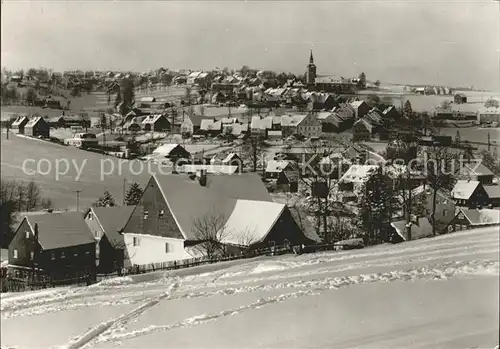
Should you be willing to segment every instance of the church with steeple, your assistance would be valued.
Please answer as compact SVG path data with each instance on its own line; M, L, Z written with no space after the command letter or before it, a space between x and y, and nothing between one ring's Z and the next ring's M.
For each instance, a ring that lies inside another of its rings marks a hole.
M314 61L312 49L311 48L309 63L307 66L306 77L306 83L307 85L311 85L315 84L316 76L316 66L314 63Z

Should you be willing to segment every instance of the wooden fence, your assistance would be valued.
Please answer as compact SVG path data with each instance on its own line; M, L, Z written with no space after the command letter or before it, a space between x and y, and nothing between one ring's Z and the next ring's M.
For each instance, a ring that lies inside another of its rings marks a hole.
M96 282L121 276L135 275L159 271L175 270L216 263L230 261L245 259L266 255L273 256L289 253L293 253L297 254L348 248L352 248L352 246L341 246L337 244L320 244L322 245L299 246L275 246L252 250L246 253L224 257L210 258L204 257L140 265L136 265L116 272L96 275ZM72 285L75 286L82 286L90 284L87 276L82 276L73 278L61 280L53 280L46 278L45 280L32 282L24 278L9 277L1 279L1 292L19 292L57 287Z
M24 279L12 277L7 277L0 281L1 288L1 292L21 292L38 290L43 289L59 287L66 286L83 286L89 284L87 277L81 277L59 280L52 280L48 278L46 280L33 282Z
M120 276L124 276L135 275L159 271L175 270L216 263L251 258L264 255L280 255L292 252L299 253L299 249L286 246L276 246L274 247L264 248L251 251L248 253L223 257L213 258L202 257L157 263L146 264L142 265L135 265L117 272L105 274L97 274L97 281L100 281Z

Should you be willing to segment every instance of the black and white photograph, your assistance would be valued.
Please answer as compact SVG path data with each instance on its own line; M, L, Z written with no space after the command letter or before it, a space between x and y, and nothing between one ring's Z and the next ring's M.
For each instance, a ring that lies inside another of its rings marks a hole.
M0 349L500 349L500 0L361 0L291 1L228 0L212 1L66 0L5 0L1 1L0 239Z

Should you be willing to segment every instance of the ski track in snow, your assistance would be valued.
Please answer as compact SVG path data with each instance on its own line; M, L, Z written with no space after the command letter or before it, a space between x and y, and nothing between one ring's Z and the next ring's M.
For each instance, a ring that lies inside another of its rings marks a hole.
M109 332L113 333L114 329L126 326L131 320L140 315L163 300L168 299L179 285L178 281L171 284L169 288L161 295L150 300L128 313L122 315L115 319L112 319L102 323L90 329L82 335L74 338L65 346L60 347L60 349L77 349L86 347L91 341L99 336Z
M354 285L378 282L410 281L421 280L444 280L458 275L477 274L486 274L493 275L498 274L499 265L498 261L451 262L431 267L425 267L403 271L395 271L382 273L364 274L358 276L326 278L318 280L288 282L276 284L243 287L239 289L228 289L217 294L232 294L251 291L267 291L279 289L304 288L298 291L267 298L261 298L255 302L232 309L228 309L217 313L197 315L176 323L168 325L152 325L139 330L127 332L122 327L117 331L108 331L95 339L94 345L105 342L117 342L150 334L155 332L164 331L203 324L207 322L214 321L223 317L235 315L246 311L304 296L316 295L320 292L337 289Z
M63 290L50 293L45 291L41 294L48 298L44 298L37 294L37 298L30 298L26 296L8 300L2 310L2 319L6 319L19 316L27 316L88 307L115 306L141 303L147 299L149 293L156 293L166 287L163 280L161 287L143 292L135 293L130 297L123 297L123 294L117 293L115 288L111 287L105 282L103 289L95 287L80 289ZM201 285L187 285L182 289L186 294L179 293L172 299L206 297L215 295L226 294L231 290L230 286L255 283L266 281L307 277L312 274L308 271L282 275L272 275L251 279L231 281L216 281L229 273L220 271L209 283L205 283L204 286L211 287L223 287L227 289L210 292L196 292ZM432 251L425 255L419 254L413 258L404 259L396 258L388 258L382 263L375 263L368 261L356 263L341 267L320 269L315 270L314 275L318 275L372 267L382 267L411 264L417 262L428 262L439 259L468 256L471 252L466 252L446 254L439 251ZM253 275L258 268L251 264L242 270L235 272L230 276ZM475 253L498 253L498 249L475 250ZM464 250L473 250L478 246L465 246ZM77 301L87 296L91 296L91 300L83 301ZM15 300L25 300L22 302L12 302ZM279 271L284 270L281 268L273 271ZM260 270L265 273L265 268ZM190 278L193 282L196 278ZM110 291L114 291L110 296ZM103 300L99 301L100 296Z
M287 256L281 260L250 262L246 265L238 266L223 270L184 277L185 283L182 289L186 294L179 293L173 298L192 298L223 294L229 291L221 290L214 292L197 292L200 288L207 287L229 288L240 285L304 277L360 269L368 267L383 267L428 262L445 258L467 257L472 254L487 254L498 253L498 238L478 237L460 243L456 242L448 242L432 245L433 249L426 252L419 252L421 246L397 249L391 246L383 255L387 257L381 262L372 259L356 261L356 259L380 256L380 251L375 251L368 253L327 252L304 261L297 261L292 257ZM131 284L130 277L106 280L92 287L82 288L66 288L40 291L24 294L7 294L7 298L2 296L1 310L3 319L20 316L26 316L87 307L115 306L140 303L165 289L165 284L171 282L171 278L165 277L157 281L137 284ZM322 263L326 266L315 268L313 272L307 270L291 273L271 274L267 273L286 271ZM254 276L243 280L226 280L240 276ZM335 262L344 262L344 266L330 267ZM260 274L264 276L255 277Z
M73 309L131 304L141 304L132 311L97 325L71 340L62 349L88 348L103 342L114 342L158 332L197 325L261 307L300 297L314 295L321 292L361 284L380 282L428 280L444 280L459 276L476 275L499 275L499 260L483 259L499 252L499 233L482 229L458 233L396 245L388 245L360 250L335 252L322 252L311 255L293 256L289 255L255 260L249 260L245 263L199 274L177 277L170 272L161 273L146 282L140 282L132 276L107 280L89 287L74 287L53 289L22 293L9 293L2 295L1 306L2 319L50 313ZM127 332L127 326L136 321L143 313L151 308L169 300L227 295L249 292L262 292L284 290L282 295L260 299L253 303L211 314L202 314L171 324L146 327L142 329ZM328 275L352 270L355 275L343 276ZM382 268L387 272L377 272L372 268Z

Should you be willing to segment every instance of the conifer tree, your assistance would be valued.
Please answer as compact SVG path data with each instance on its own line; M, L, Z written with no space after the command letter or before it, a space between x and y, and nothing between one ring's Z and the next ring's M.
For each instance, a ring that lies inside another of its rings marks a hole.
M125 200L125 204L129 206L134 206L138 204L141 198L143 192L141 188L138 183L134 182L130 184L126 194Z
M358 224L362 231L365 243L369 245L389 241L388 233L390 230L390 224L393 213L397 210L397 201L389 177L382 172L382 168L378 168L375 172L373 172L368 180L364 185L362 189L361 199L359 203L359 219Z
M111 207L116 205L114 199L109 191L106 190L104 193L103 197L101 197L92 205L95 207Z
M406 101L403 106L403 116L408 119L411 119L413 114L412 108L411 104L409 100L406 100Z

